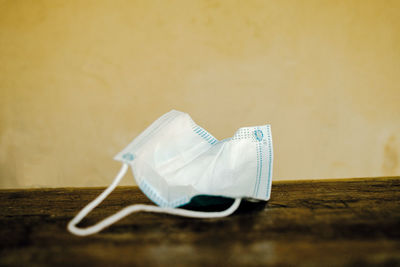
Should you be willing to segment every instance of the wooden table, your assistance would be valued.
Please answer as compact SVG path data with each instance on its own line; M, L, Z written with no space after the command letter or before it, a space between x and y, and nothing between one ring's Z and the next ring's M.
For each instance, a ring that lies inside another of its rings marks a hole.
M50 265L73 266L80 265L103 266L140 265L145 266L182 265L199 266L214 265L225 266L229 265L336 266L400 266L400 178L392 178L273 182L272 199L267 203L244 203L234 215L219 219L191 219L161 214L143 213L133 214L100 233L89 237L77 237L66 231L66 224L83 206L101 192L102 188L78 189L72 188L20 190L0 190L0 266L35 266ZM151 202L135 187L120 187L81 224L89 225L129 204Z

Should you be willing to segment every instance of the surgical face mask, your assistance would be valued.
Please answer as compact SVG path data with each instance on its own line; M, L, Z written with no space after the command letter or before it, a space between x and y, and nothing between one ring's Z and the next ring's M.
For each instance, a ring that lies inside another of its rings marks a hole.
M196 124L187 113L172 110L159 118L137 137L124 149L113 158L122 163L122 168L112 183L106 190L79 212L77 216L68 223L68 230L74 234L83 236L98 232L133 212L142 211L164 213L197 218L211 218L228 216L234 212L238 207L242 198L265 201L269 200L271 190L273 155L272 141L270 125L240 128L232 137L219 141L204 129ZM80 228L76 226L83 218L113 191L125 174L130 165L137 184L144 194L158 206L136 204L125 208L93 226L85 228ZM195 197L200 195L219 196L235 199L232 205L224 211L212 212L194 211L178 208L188 203Z

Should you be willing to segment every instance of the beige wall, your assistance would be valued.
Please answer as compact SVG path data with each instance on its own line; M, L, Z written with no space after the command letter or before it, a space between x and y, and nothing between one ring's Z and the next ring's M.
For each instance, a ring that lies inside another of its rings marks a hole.
M238 127L268 123L272 124L275 152L274 179L331 178L400 175L400 1L305 1L63 1L18 1L0 1L0 187L102 186L109 183L121 165L111 158L157 117L173 108L187 112L201 125L219 138L230 137ZM131 175L122 184L133 184Z

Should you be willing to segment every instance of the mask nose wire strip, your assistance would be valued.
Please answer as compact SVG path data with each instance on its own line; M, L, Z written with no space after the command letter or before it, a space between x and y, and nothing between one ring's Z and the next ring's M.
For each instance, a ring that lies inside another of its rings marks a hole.
M176 208L164 208L151 205L137 204L128 206L114 214L106 218L94 225L84 228L77 227L76 225L107 197L117 186L125 174L128 168L128 164L124 163L118 174L108 188L103 191L100 195L85 207L68 223L67 229L72 233L79 236L87 236L98 232L111 225L132 213L142 211L158 213L165 213L173 215L196 218L216 218L230 216L239 206L242 198L236 198L232 205L226 210L215 212L206 212L194 211Z

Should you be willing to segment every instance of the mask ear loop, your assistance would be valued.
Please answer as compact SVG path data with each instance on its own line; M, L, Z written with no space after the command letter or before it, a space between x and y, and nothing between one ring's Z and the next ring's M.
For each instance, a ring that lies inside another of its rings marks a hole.
M179 216L195 218L217 218L229 216L239 207L242 198L236 198L232 205L228 209L217 212L208 212L194 211L177 208L163 208L156 206L140 204L131 205L126 207L114 214L102 220L95 225L84 228L77 227L76 225L92 211L97 206L115 189L125 175L128 168L128 164L124 163L122 167L112 183L95 199L82 209L68 224L67 229L73 234L80 236L85 236L97 233L132 213L141 211L159 213L165 213Z

